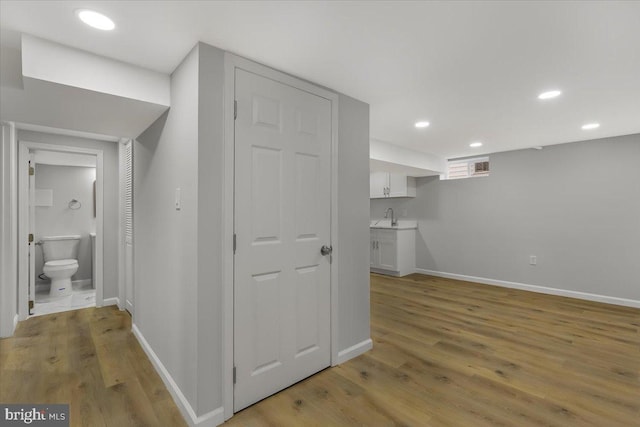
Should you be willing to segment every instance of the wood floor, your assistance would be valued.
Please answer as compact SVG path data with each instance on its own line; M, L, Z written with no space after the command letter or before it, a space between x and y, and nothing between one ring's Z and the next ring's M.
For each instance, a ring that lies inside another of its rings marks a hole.
M131 331L131 319L129 314L112 307L92 308L34 317L19 324L14 337L0 340L0 403L69 403L71 426L101 427L106 426L186 426L170 395Z
M515 426L572 426L625 427L640 426L640 310L413 274L401 279L373 274L371 278L371 332L374 343L373 350L340 366L328 369L282 392L238 413L226 423L230 426L308 426L312 425L417 426Z
M371 275L371 331L375 349L338 367L330 368L236 414L224 426L392 426L596 426L601 427L640 426L640 310L419 275L397 278ZM0 402L71 402L72 425L99 426L178 426L185 425L165 388L130 331L129 315L110 307L40 317L21 323L14 338L0 340Z

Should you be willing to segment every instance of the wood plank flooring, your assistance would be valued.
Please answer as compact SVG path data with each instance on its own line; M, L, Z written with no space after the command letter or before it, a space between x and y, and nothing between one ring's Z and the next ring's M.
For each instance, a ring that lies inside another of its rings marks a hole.
M601 427L640 426L640 310L421 275L394 278L373 274L371 280L371 332L375 349L342 365L328 369L236 414L224 426L396 426L596 426ZM0 340L0 402L40 403L71 402L72 426L180 426L185 425L167 390L131 333L129 316L111 306L37 317L21 323L14 338Z
M13 337L0 340L0 403L70 403L70 426L96 427L101 426L186 426L180 413L167 390L131 331L131 319L129 314L112 307L92 308L34 317L20 323Z
M411 275L401 279L372 274L371 279L371 331L374 344L373 350L340 366L328 369L238 413L225 424L231 426L305 426L309 425L418 426L559 426L640 427L640 310L421 275Z

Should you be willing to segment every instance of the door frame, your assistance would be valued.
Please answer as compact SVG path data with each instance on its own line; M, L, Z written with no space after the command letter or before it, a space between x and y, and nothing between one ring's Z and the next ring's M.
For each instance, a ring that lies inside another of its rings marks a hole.
M223 350L222 354L223 370L223 396L224 420L232 417L234 413L233 397L234 393L233 373L234 361L234 255L233 248L234 218L235 132L234 104L235 96L235 70L238 68L327 99L331 104L331 187L331 206L330 235L332 247L338 240L338 211L337 207L338 169L338 94L297 78L225 51L224 58L224 151L223 192L222 202L223 210L223 226L224 234L222 244L223 257L222 270L223 283L222 294ZM335 366L338 362L338 275L340 248L334 246L330 268L330 328L331 366Z
M96 307L102 306L104 301L103 290L103 233L104 177L103 151L75 146L67 146L18 140L18 153L22 152L25 147L28 151L37 149L49 151L92 155L96 155L96 266L96 282L94 286L96 290ZM28 298L28 277L29 273L27 237L29 233L29 222L18 220L18 312L19 320L24 320L29 317ZM27 217L28 207L28 183L22 182L19 177L25 173L26 163L20 157L17 170L18 176L18 219Z

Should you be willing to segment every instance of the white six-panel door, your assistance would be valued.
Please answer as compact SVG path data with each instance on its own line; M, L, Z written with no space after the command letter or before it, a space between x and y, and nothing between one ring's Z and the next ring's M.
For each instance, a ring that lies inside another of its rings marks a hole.
M331 204L331 104L329 100L258 75L236 68L235 79L235 93L237 104L237 117L235 123L235 217L236 249L234 260L234 358L236 381L234 389L234 411L239 410L323 369L330 365L330 256L321 255L321 246L330 244Z

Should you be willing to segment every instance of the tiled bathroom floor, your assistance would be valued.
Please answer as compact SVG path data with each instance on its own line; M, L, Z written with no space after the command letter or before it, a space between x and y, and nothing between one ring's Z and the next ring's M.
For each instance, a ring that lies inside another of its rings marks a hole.
M37 286L36 290L34 312L33 316L35 316L85 308L95 306L95 289L90 285L73 285L72 291L71 295L60 297L49 297L49 286Z

